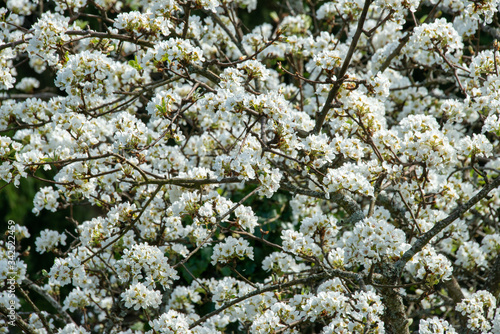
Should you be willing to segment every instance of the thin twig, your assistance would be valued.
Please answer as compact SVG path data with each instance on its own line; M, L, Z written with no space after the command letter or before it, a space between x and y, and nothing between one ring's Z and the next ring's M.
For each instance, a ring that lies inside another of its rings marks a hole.
M343 82L342 78L346 79L345 76L356 47L357 47L358 41L363 32L363 27L367 17L368 10L371 4L371 0L365 0L364 6L358 22L357 28L352 40L348 51L338 75L339 79L334 85L330 91L328 95L323 108L319 114L317 115L316 122L313 132L315 135L319 134L322 128L324 122L334 100Z
M62 307L57 300L56 300L43 289L36 284L32 281L26 278L24 279L23 280L23 284L27 286L29 289L34 291L44 298L47 302L48 301L51 306L57 310L57 314L63 318L66 323L76 323Z
M40 319L46 331L50 334L54 334L46 318L36 305L33 302L29 297L27 293L24 289L20 288L19 290L20 292L33 309Z

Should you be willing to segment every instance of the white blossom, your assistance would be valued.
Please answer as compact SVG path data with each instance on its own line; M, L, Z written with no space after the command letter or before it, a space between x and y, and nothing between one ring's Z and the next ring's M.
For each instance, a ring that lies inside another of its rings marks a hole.
M245 256L253 260L254 252L253 254L253 249L250 245L245 239L239 238L235 238L231 237L226 238L223 243L220 243L214 246L214 250L212 256L212 264L221 263L227 263L234 259L243 259Z
M132 284L126 291L121 294L122 299L125 303L125 307L132 308L135 310L139 310L141 308L145 309L150 307L154 308L158 308L160 304L161 300L161 295L159 291L153 290L148 288L140 282L136 284Z
M41 232L40 237L37 238L35 242L37 252L41 253L48 252L56 248L59 244L66 245L66 241L67 235L52 230L46 229Z

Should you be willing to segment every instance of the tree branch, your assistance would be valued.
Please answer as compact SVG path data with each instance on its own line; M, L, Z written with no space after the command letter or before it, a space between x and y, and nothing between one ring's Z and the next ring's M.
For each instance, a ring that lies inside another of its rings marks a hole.
M317 116L315 127L313 131L314 134L319 134L329 111L331 109L331 105L335 98L339 90L343 83L343 79L346 73L353 55L358 43L359 38L363 32L363 28L371 2L371 0L365 0L364 6L358 22L357 29L354 35L345 59L341 68L338 75L339 80L333 86L329 93L322 110Z
M36 334L39 332L37 331L36 331L28 324L17 314L15 314L15 320L13 320L15 323L23 332L31 334ZM0 311L3 315L9 319L8 317L10 313L10 311L2 304L0 304Z
M284 190L299 194L331 201L339 204L350 216L344 223L350 224L354 224L359 221L365 218L365 214L359 204L348 195L347 195L345 191L340 190L329 194L329 196L325 193L307 189L300 188L293 185L287 182L282 182L280 188Z
M317 281L327 277L327 273L323 273L314 275L304 278L295 280L285 283L280 283L273 285L269 286L265 288L255 290L243 296L237 298L231 301L226 303L219 308L207 314L196 321L188 328L191 329L199 325L211 317L216 315L222 312L228 308L236 304L254 296L267 292L281 289L300 284Z
M212 184L237 183L245 181L237 177L227 177L229 178L224 178L220 180L207 178L208 179L201 179L179 178L165 179L149 180L137 183L138 186L151 184L164 185L176 185L180 186L195 185L199 186L203 185Z
M44 298L49 304L57 310L59 315L63 318L66 323L75 323L74 321L58 302L45 291L40 287L32 281L28 279L24 279L22 283L28 287L29 289L34 291Z
M400 260L396 261L395 267L399 276L400 276L406 264L412 257L423 249L430 241L434 237L473 206L481 200L492 190L500 186L500 177L498 177L488 184L487 184L474 196L466 203L455 208L449 216L435 224L433 228L418 238L411 248L404 253Z
M492 266L485 285L486 286L486 290L493 294L494 297L498 300L500 296L500 254L498 254L493 265ZM499 176L497 179L500 178Z

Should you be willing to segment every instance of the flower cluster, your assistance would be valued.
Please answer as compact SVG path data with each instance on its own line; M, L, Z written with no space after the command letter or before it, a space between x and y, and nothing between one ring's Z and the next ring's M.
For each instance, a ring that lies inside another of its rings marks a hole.
M463 44L461 36L454 28L452 24L443 19L438 19L431 23L425 23L415 28L414 32L408 44L405 48L405 53L410 55L416 61L424 65L444 64L446 59L453 61L461 56L461 51L463 48Z
M362 164L356 165L351 163L347 163L339 169L330 169L323 181L329 192L334 192L340 190L347 190L369 196L373 196L373 187L370 183L367 178L369 175L369 171L366 165Z
M37 238L35 243L37 252L41 253L48 252L56 248L59 244L66 245L66 240L67 236L65 234L61 234L56 231L46 229L41 232L40 237Z
M130 250L125 248L122 259L117 262L117 270L122 280L131 280L132 282L136 282L140 279L144 281L146 287L154 287L157 282L162 285L164 289L168 288L172 281L178 279L176 272L168 263L168 259L158 247L145 244L135 244Z
M356 333L363 332L367 327L371 327L372 333L384 333L384 329L381 325L380 315L383 313L383 306L379 297L372 292L362 293L356 293L351 304L348 298L342 293L338 291L325 291L319 293L315 296L310 296L302 307L303 312L314 321L320 314L325 313L332 315L334 319L324 330L325 333L335 333L339 331ZM367 323L365 319L370 319L371 323Z
M50 210L50 211L54 212L57 210L58 204L59 193L51 187L44 187L39 190L35 196L34 201L33 213L38 215L42 209Z
M284 253L279 252L275 252L266 257L262 262L262 266L264 270L268 271L272 271L278 273L278 274L283 273L287 273L300 272L308 267L302 263L298 263L291 255Z
M139 310L141 308L145 309L150 307L154 308L158 308L161 302L161 296L160 292L150 289L146 286L141 283L132 284L126 291L121 294L121 295L126 307L131 308L135 310Z
M162 314L159 318L151 321L151 327L159 333L171 334L178 333L190 333L188 320L186 318L183 314L175 311L170 310L166 313Z
M435 317L428 319L422 319L419 324L419 333L422 334L447 333L445 334L455 334L457 333L453 327L445 320Z
M452 266L450 261L442 254L437 254L433 247L427 246L412 259L407 266L407 270L412 273L413 276L419 279L424 279L431 285L437 284L442 280L450 280L452 273Z
M116 19L114 23L114 27L118 29L123 29L129 32L144 34L153 34L160 33L165 36L169 35L171 27L171 23L167 20L162 17L152 17L152 13L129 12L127 13L120 13Z
M456 305L456 310L467 318L467 326L470 330L479 331L482 333L488 333L492 328L492 322L495 320L496 324L500 318L500 314L496 305L496 298L486 291L480 291L475 292L470 298L465 298L462 302Z
M364 265L367 271L371 265L383 260L384 258L397 259L410 247L406 242L404 232L385 221L372 218L366 218L356 224L350 236L346 241L345 256L345 262L353 265L360 264Z
M180 39L169 39L169 40L160 42L159 44L155 45L154 49L149 49L147 53L142 57L140 63L142 67L146 68L150 66L150 62L153 61L157 67L158 63L162 63L175 65L180 63L193 64L200 64L204 60L203 51L199 48L192 45L189 41Z
M313 238L302 233L297 231L289 230L284 230L282 233L283 249L287 251L297 255L316 256L321 256L321 248L314 242Z
M90 299L88 295L89 293L88 291L82 290L78 287L71 291L64 301L64 309L68 309L71 311L75 311L76 309L83 308L89 305L90 303Z
M254 256L253 249L250 245L247 240L240 238L235 238L230 236L225 239L223 243L220 243L215 246L212 256L212 264L221 263L226 263L230 262L234 259L242 259L246 257L253 259Z
M486 257L479 244L471 241L468 241L463 243L460 247L457 252L457 258L455 262L456 265L462 266L468 269L471 269L479 267L483 267L487 264Z
M70 37L64 33L69 29L69 18L56 13L45 12L33 26L34 31L26 49L30 57L30 61L34 68L38 73L42 73L45 69L46 65L53 66L57 65L60 60L57 54L57 49L66 43L70 41Z

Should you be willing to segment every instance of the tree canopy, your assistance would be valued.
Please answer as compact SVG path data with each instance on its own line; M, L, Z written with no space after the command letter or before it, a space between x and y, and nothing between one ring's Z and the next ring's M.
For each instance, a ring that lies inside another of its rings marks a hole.
M0 333L111 333L115 334L210 333L500 333L500 76L498 0L340 0L336 1L178 0L50 0L6 0L0 10L0 183L5 222L0 249ZM31 219L13 219L15 206L33 212Z

